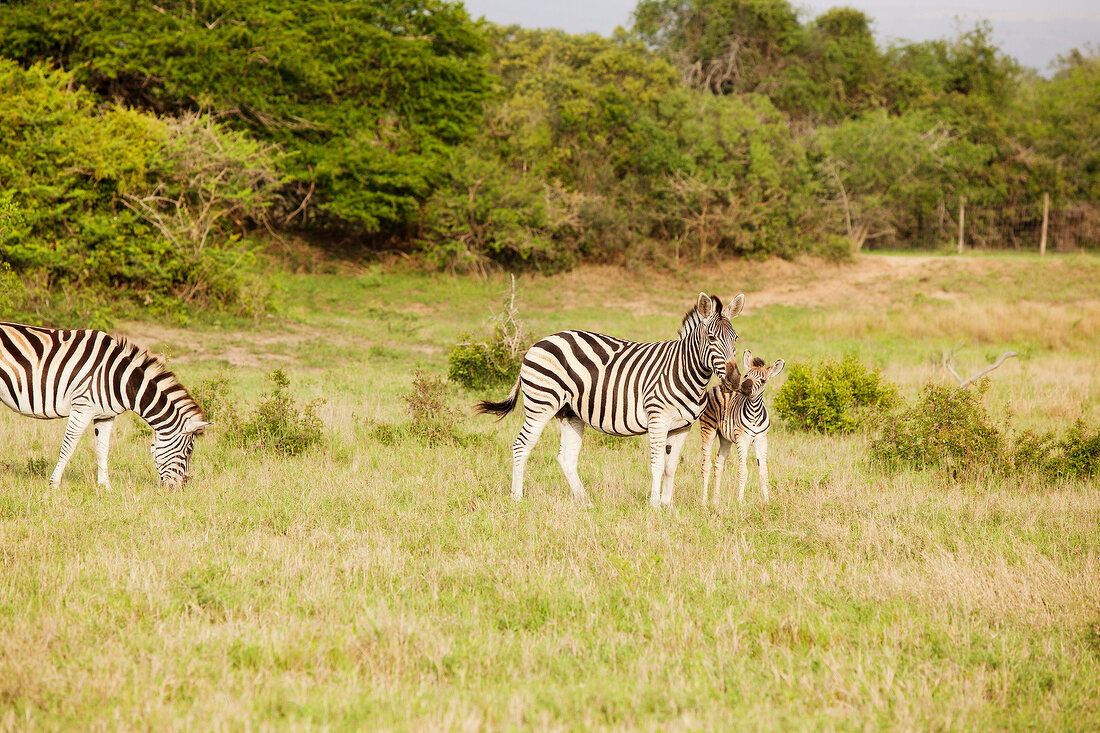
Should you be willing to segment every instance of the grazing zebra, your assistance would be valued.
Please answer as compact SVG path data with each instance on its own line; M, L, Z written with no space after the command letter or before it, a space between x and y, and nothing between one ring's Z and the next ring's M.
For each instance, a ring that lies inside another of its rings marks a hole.
M108 443L116 416L133 409L154 429L151 450L162 484L169 489L182 488L187 480L195 437L209 425L198 405L160 359L125 339L113 337L99 330L61 330L0 322L0 401L20 414L43 419L68 417L58 462L49 480L52 487L58 486L76 445L90 423L94 425L98 483L109 488L107 465Z
M708 390L706 406L701 417L703 494L703 503L707 504L713 442L716 434L720 442L715 468L714 502L718 501L723 470L731 444L736 444L738 456L738 501L742 503L747 480L747 450L754 445L759 468L763 498L766 503L769 498L767 459L767 442L770 418L762 397L767 381L782 371L784 362L781 358L768 367L762 359L753 357L748 349L743 354L745 373L741 375L735 364L727 373L722 383Z
M522 388L525 413L523 425L513 445L512 496L522 499L525 463L546 424L556 416L561 425L561 444L557 459L576 499L588 500L576 468L585 425L615 436L649 435L652 482L650 502L654 507L671 504L673 480L683 444L690 428L703 410L707 383L713 373L722 379L728 364L736 365L736 333L729 321L740 313L744 302L743 293L724 307L719 299L700 292L696 305L683 317L678 339L655 343L639 343L591 332L573 330L556 333L537 342L525 354L517 381L508 397L500 402L484 400L478 404L479 411L504 416L514 408Z

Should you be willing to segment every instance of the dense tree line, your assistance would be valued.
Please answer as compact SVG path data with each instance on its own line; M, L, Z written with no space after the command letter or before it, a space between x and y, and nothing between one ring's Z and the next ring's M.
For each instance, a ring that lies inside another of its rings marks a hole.
M119 285L146 295L254 308L242 263L272 234L294 233L358 248L412 250L443 267L470 270L500 265L555 270L590 259L667 262L727 255L843 254L854 245L927 247L950 239L952 212L961 198L1035 220L1042 192L1076 212L1080 244L1096 247L1100 196L1100 57L1089 48L1069 55L1049 80L1021 67L997 48L986 23L946 40L879 47L862 12L841 6L805 21L787 0L640 0L632 27L610 38L498 27L472 20L460 3L443 0L290 0L276 5L258 0L14 0L0 14L0 259L39 283L63 280ZM1003 245L991 229L984 241Z

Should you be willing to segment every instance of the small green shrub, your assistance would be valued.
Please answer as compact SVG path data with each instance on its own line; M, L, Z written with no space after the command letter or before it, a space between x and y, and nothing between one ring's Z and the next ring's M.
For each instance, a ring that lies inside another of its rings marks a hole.
M478 341L469 333L461 334L459 343L453 346L448 357L448 380L457 382L470 389L480 389L513 384L517 377L528 345L523 324L519 320L515 304L515 282L513 277L511 294L504 311L493 317L493 337Z
M192 397L200 407L209 422L232 424L238 422L234 404L230 396L230 382L227 376L217 376L201 381L189 390Z
M483 389L513 383L518 376L523 354L514 354L505 342L504 336L498 326L491 339L476 341L471 334L461 334L461 342L452 347L448 359L449 364L448 379L471 389Z
M456 427L457 415L446 399L446 385L442 380L428 376L419 369L413 379L411 392L403 395L410 420L410 428L412 435L430 446L448 442L453 442L457 434Z
M898 403L897 388L883 379L877 370L867 368L851 354L838 361L824 361L814 365L793 365L786 381L776 395L774 406L777 414L797 428L830 434L853 431L886 412Z
M1027 431L1016 437L1012 452L1012 465L1019 471L1033 470L1053 479L1084 479L1100 474L1100 428L1091 433L1082 420L1077 420L1059 440L1053 431L1038 433Z
M871 442L871 456L891 465L906 464L916 468L939 468L968 473L980 468L1003 470L1009 466L1006 436L993 423L982 403L982 398L988 385L988 380L980 382L976 391L935 384L927 385L913 405L900 414L883 419L881 434Z
M324 400L313 400L299 408L290 393L290 381L281 369L275 369L268 377L272 384L271 391L262 395L255 409L250 416L242 421L230 417L222 433L223 439L243 448L266 450L290 456L299 455L323 439L323 423L316 414L316 409L323 404ZM218 387L209 391L208 397L218 394Z

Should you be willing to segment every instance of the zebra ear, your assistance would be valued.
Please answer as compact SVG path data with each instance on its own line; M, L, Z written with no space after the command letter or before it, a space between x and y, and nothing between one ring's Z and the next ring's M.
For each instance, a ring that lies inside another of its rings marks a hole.
M746 348L743 352L743 358L744 370L747 372L752 368L753 364L753 359L751 351Z
M212 423L196 419L190 419L183 425L183 432L197 436L202 434L206 428L210 426Z
M729 302L723 310L722 314L726 319L731 319L739 315L743 307L745 297L743 293L738 295Z
M783 370L785 363L783 359L777 359L769 369L768 374L769 379L779 374Z
M696 308L697 312L702 319L706 320L712 317L714 313L715 307L713 299L709 295L704 292L700 292L699 295Z

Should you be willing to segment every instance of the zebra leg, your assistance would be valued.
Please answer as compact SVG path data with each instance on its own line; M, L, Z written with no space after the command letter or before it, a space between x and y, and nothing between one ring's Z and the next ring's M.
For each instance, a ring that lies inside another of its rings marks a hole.
M512 497L516 500L521 500L523 496L523 486L525 466L532 449L539 438L543 430L554 415L554 412L538 413L526 411L524 423L513 445Z
M93 426L95 438L95 451L97 463L97 483L107 488L111 488L108 473L108 450L110 437L115 421L114 417L93 421Z
M721 484L724 468L733 442L719 434L719 449L716 461L716 465L715 484L713 502L716 507L721 504L720 498L721 494Z
M689 425L669 433L667 439L667 446L663 474L662 497L662 505L667 506L671 505L673 496L673 486L675 474L679 464L680 455L691 427L689 423Z
M738 502L743 504L747 478L748 469L747 462L747 453L753 439L743 432L735 437L738 457Z
M49 480L50 486L55 489L60 485L61 479L67 464L71 458L77 444L92 420L93 412L87 408L74 407L68 418L58 462Z
M564 472L574 498L580 501L588 502L588 497L577 471L578 459L581 448L585 426L584 421L578 417L574 416L560 419L561 433L561 442L557 458L559 464Z
M703 482L702 499L702 503L705 507L708 503L708 493L713 451L714 440L718 433L716 428L708 426L704 424L701 428L702 452L700 467ZM719 491L719 487L716 484L715 489L716 496Z
M650 504L655 508L661 508L661 491L665 464L666 448L669 427L668 420L660 414L650 416L648 424L648 432L650 443L650 453L652 484L650 499Z
M759 468L759 472L763 498L766 504L769 500L769 477L767 463L767 455L768 445L766 432L756 438L755 445L755 452Z

